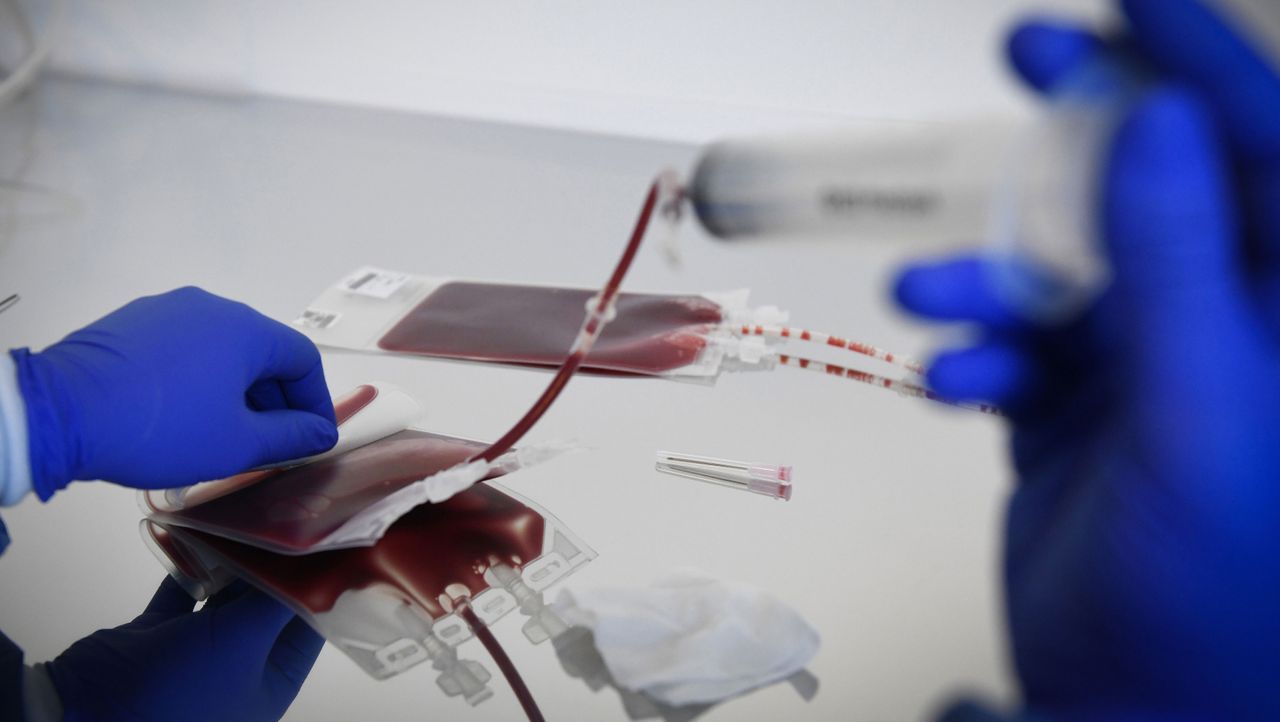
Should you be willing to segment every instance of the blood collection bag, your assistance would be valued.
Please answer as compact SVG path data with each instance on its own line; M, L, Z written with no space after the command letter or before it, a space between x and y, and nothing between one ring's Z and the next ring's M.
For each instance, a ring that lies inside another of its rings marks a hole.
M531 502L493 482L472 486L441 503L418 506L395 522L375 545L289 557L194 529L168 525L153 518L143 522L144 535L153 550L185 588L212 591L220 580L240 576L284 602L376 679L390 677L428 659L440 673L438 683L448 695L461 695L474 705L488 696L488 674L477 662L460 660L453 649L473 636L474 619L487 626L517 608L527 618L522 631L531 642L538 643L564 632L565 626L544 603L542 591L594 557L595 553L554 517Z
M491 478L538 462L559 451L555 446L528 447L510 451L492 463L467 461L488 447L486 443L403 427L417 413L405 407L413 401L394 387L372 384L361 387L335 403L340 416L338 453L332 451L293 466L254 471L172 492L148 491L140 494L144 513L167 526L189 527L285 554L304 554L323 550L373 544L398 517L424 502L441 500L482 479Z
M321 294L294 323L321 346L545 368L559 367L579 332L587 305L596 297L593 290L537 285L469 281L421 276L363 266ZM754 365L764 344L731 332L745 324L778 323L787 316L774 307L751 309L746 290L726 293L678 294L620 293L615 302L615 313L580 366L580 372L712 380L723 370Z

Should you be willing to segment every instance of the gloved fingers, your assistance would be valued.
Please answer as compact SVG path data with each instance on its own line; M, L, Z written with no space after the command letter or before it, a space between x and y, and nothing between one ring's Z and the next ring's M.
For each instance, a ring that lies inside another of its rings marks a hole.
M1213 354L1214 339L1237 349L1247 315L1236 235L1236 220L1229 194L1227 172L1212 120L1195 96L1176 87L1157 88L1137 106L1116 132L1104 183L1103 233L1113 270L1113 289L1122 324L1123 343L1130 348L1140 379L1154 373L1153 387L1167 391L1188 386L1186 379L1209 378L1224 362Z
M232 600L208 611L215 616L215 632L243 651L245 660L259 660L264 664L282 631L295 616L292 611L275 599L257 589L251 588Z
M1026 329L1031 325L1004 297L997 286L998 274L1004 272L1019 272L1005 266L997 267L998 261L978 255L962 255L938 261L917 263L902 270L895 282L893 292L900 305L915 314L935 321L960 321L975 322L989 329L1007 331Z
M1274 168L1280 165L1280 98L1280 78L1260 53L1252 48L1232 26L1230 17L1219 13L1200 0L1122 0L1121 4L1129 23L1133 43L1155 64L1177 82L1186 84L1210 100L1227 135L1244 160L1267 163Z
M285 410L290 409L298 410L314 405L313 400L289 395L299 388L305 389L312 385L310 379L300 384L282 382L275 379L264 379L253 384L246 394L246 399L251 409L258 411ZM323 371L318 365L313 372L321 375L320 387L324 388L324 394L328 393L327 385L323 380Z
M281 385L275 379L266 379L253 384L246 393L246 400L250 408L256 411L283 409L289 408Z
M319 415L332 424L336 424L336 415L321 363L317 362L306 374L296 379L282 379L278 383L289 408L307 411Z
M1273 111L1280 103L1280 79L1260 53L1252 48L1225 18L1201 0L1122 0L1121 4L1129 24L1129 41L1176 82L1185 83L1207 96L1221 111L1225 129L1240 149L1255 158L1280 163L1280 116ZM1056 81L1104 45L1098 37L1071 23L1033 18L1016 28L1007 41L1007 52L1012 65L1029 85L1041 91L1050 90Z
M1049 93L1058 81L1096 53L1103 47L1103 43L1097 36L1078 26L1064 22L1042 19L1031 19L1022 23L1009 35L1006 45L1006 52L1011 64L1020 77L1034 89L1042 93Z
M245 410L242 427L247 436L243 448L248 457L244 462L243 468L281 462L321 453L330 449L336 444L338 437L337 427L332 421L305 411L289 410L251 411Z
M1251 255L1267 272L1265 292L1273 305L1277 294L1275 276L1280 273L1280 111L1280 73L1230 25L1233 20L1223 2L1216 9L1192 0L1128 0L1122 3L1131 25L1134 42L1156 64L1177 81L1188 85L1208 100L1231 145L1240 178L1240 198L1248 225L1244 230Z
M196 602L172 577L166 576L159 586L140 617L136 621L151 621L160 622L192 612L195 606Z
M335 423L335 416L331 398L324 377L320 353L312 341L299 332L282 324L262 316L261 320L264 325L265 337L262 347L265 353L258 368L253 370L250 386L269 380L278 382L289 408L309 412Z
M289 701L302 684L312 668L324 644L325 640L303 619L295 616L283 629L277 639L268 657L268 674L275 673L284 691L290 691Z
M1074 444L1064 443L1064 439L1084 439L1097 432L1098 425L1112 415L1110 410L1126 403L1104 364L1096 364L1084 373L1064 373L1045 387L1042 396L1018 418L1010 442L1012 461L1018 478L1043 486L1047 480L1057 477L1078 478L1079 466L1092 463ZM1046 509L1053 509L1057 501L1045 505ZM1037 521L1033 526L1043 528ZM1044 492L1035 492L1043 498Z
M983 343L969 348L944 352L929 366L928 379L930 388L945 399L952 401L977 401L988 402L1005 409L1017 409L1025 405L1040 394L1043 378L1043 371L1032 350L1024 346L1007 340L991 339Z

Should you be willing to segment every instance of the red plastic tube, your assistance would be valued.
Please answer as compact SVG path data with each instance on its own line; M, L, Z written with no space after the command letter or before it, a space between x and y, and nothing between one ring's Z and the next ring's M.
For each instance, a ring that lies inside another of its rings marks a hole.
M544 718L527 686L513 663L487 626L482 623L466 601L456 611L463 618L486 649L504 676L520 704L530 722L544 722Z
M556 399L580 366L606 324L623 279L630 267L645 235L659 196L660 180L655 180L650 187L628 243L613 271L589 309L576 342L548 386L527 412L501 437L468 461L481 460L493 462L513 447L540 419Z

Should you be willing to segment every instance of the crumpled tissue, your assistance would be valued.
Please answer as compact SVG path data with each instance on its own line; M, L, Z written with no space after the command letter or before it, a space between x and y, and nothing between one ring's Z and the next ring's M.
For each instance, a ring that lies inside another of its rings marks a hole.
M592 629L597 648L615 682L622 688L644 693L670 705L716 702L786 678L805 667L818 651L820 636L797 612L769 593L746 584L719 580L698 571L680 570L658 580L647 588L605 588L561 591L553 607L567 624Z

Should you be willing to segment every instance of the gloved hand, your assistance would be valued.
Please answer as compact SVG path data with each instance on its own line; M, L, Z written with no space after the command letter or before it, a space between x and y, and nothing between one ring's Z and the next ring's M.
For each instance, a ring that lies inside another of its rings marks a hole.
M943 354L933 365L929 381L944 397L998 402L1011 412L1013 461L1019 480L1006 519L1006 602L1015 663L1027 714L1058 720L1194 719L1280 720L1280 401L1280 78L1211 12L1193 0L1130 0L1121 3L1130 24L1126 43L1154 66L1161 78L1118 128L1101 188L1100 231L1115 277L1110 287L1085 315L1065 328L1036 327L1002 303L981 257L962 258L907 269L895 289L903 306L932 319L972 322L980 332L976 346ZM1011 40L1013 63L1031 84L1044 90L1103 42L1068 27L1037 23L1021 28ZM980 718L971 708L953 719Z
M317 349L305 336L245 306L190 287L134 301L37 354L21 348L12 352L27 410L33 486L42 500L74 480L102 479L138 488L174 487L227 476L255 466L323 452L337 443L334 413Z
M323 646L323 639L282 604L241 582L213 596L200 611L193 612L194 601L170 577L164 580L141 616L122 626L97 632L75 643L46 667L61 700L66 722L117 720L170 722L278 720L293 701Z

